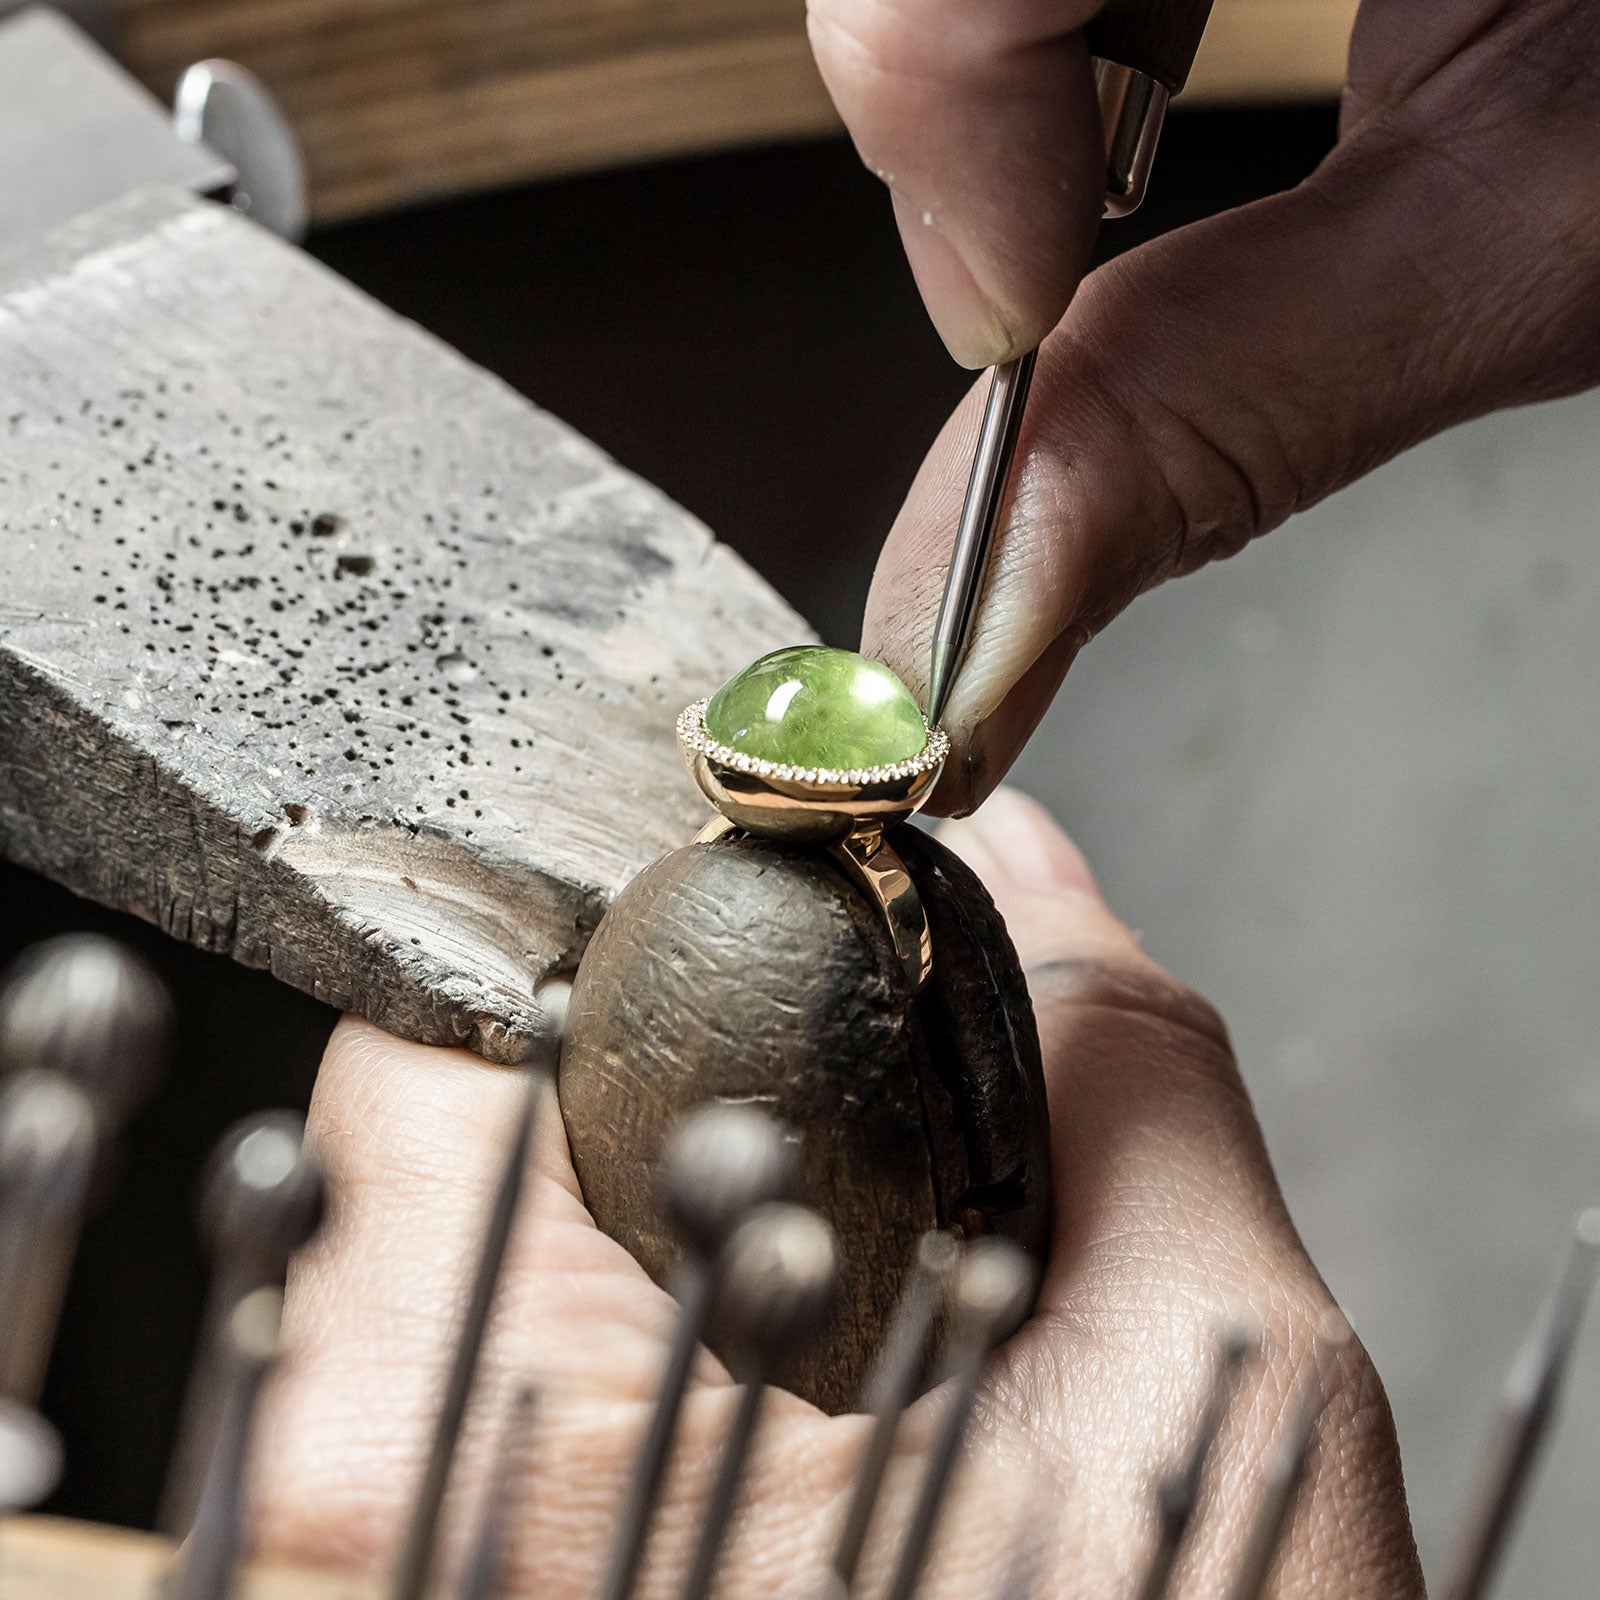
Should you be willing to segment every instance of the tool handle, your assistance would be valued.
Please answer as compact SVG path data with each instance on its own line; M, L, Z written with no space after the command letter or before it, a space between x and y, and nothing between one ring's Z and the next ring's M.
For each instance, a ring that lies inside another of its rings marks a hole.
M1172 94L1178 93L1186 82L1211 10L1211 0L1110 0L1086 28L1086 39L1093 56L1133 68L1160 82Z

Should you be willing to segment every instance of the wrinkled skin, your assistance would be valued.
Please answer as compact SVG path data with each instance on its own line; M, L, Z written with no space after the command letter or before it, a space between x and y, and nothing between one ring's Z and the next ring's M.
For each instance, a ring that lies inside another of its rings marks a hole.
M1217 1593L1252 1497L1254 1463L1304 1374L1333 1307L1288 1218L1221 1023L1210 1007L1156 967L1106 907L1077 851L1034 804L1004 790L972 821L950 825L945 835L990 884L1029 971L1043 1039L1058 1180L1055 1241L1037 1314L1002 1352L930 1578L929 1596L987 1596L1027 1505L1044 1506L1053 1535L1043 1596L1127 1595L1152 1532L1149 1485L1187 1437L1219 1326L1232 1317L1259 1324L1268 1344L1225 1439L1219 1504L1203 1525L1181 1593ZM297 1351L274 1396L258 1481L263 1549L309 1565L380 1568L388 1561L415 1474L471 1249L518 1090L514 1077L467 1054L406 1044L346 1021L328 1048L311 1113L311 1133L337 1181L336 1220L291 1281L290 1322ZM516 1528L517 1593L582 1600L592 1580L673 1321L669 1300L585 1214L556 1117L546 1118L464 1459L469 1513L503 1402L520 1379L535 1377L549 1396ZM1278 1595L1405 1600L1421 1595L1388 1406L1366 1356L1350 1341L1335 1361L1313 1479L1297 1513ZM788 1395L771 1405L720 1592L747 1600L810 1595L863 1439L863 1418L830 1419ZM687 1415L688 1461L672 1478L645 1592L665 1596L681 1568L713 1436L730 1411L729 1378L705 1355ZM938 1409L938 1392L913 1411L890 1490L900 1509Z
M1004 776L1083 644L1144 589L1227 555L1425 436L1487 410L1578 391L1600 380L1600 0L1364 0L1355 29L1338 146L1297 189L1171 233L1114 260L1082 281L1100 202L1100 165L1081 27L1094 0L810 0L811 37L825 78L866 162L888 181L910 258L934 321L958 361L979 367L1044 341L1022 443L1022 464L970 655L945 719L958 747L932 809L963 813ZM864 645L920 690L926 683L929 640L976 432L981 393L973 391L938 437L886 542L869 604Z

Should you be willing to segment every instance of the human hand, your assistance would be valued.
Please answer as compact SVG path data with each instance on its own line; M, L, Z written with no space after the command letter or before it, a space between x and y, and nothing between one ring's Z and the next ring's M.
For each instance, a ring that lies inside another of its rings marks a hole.
M897 212L934 319L959 359L978 365L1044 336L1011 500L946 724L957 746L932 808L969 810L1004 776L1082 646L1141 591L1227 555L1432 432L1495 408L1576 392L1600 380L1600 182L1593 131L1600 116L1600 0L1364 0L1355 29L1338 146L1299 188L1165 235L1093 272L1067 305L1087 250L1082 196L1092 180L1081 112L1086 70L1079 27L1092 5L1017 0L973 10L941 0L811 0L813 39L824 74L868 164L892 172ZM936 440L882 553L867 612L863 649L889 662L916 691L926 684L932 628L975 441L982 393L971 393ZM983 312L946 260L955 251L998 310Z
M1214 1593L1252 1502L1255 1466L1312 1360L1311 1342L1332 1305L1287 1216L1220 1021L1207 1005L1157 968L1105 906L1080 855L1037 806L1007 791L945 835L995 893L1029 973L1044 1049L1057 1183L1054 1243L1036 1315L1001 1352L927 1586L928 1595L990 1593L1034 1471L1051 1487L1046 1595L1127 1594L1152 1536L1151 1482L1185 1444L1220 1325L1241 1317L1261 1327L1266 1347L1223 1443L1216 1514L1202 1522L1186 1584ZM347 1020L329 1044L309 1123L340 1200L329 1232L300 1264L291 1284L289 1324L295 1351L270 1413L261 1472L261 1532L265 1553L315 1566L380 1568L390 1562L433 1410L465 1273L518 1094L517 1078L466 1053L409 1045ZM480 1483L506 1395L532 1377L546 1396L515 1530L515 1592L579 1598L591 1588L674 1321L671 1302L583 1210L557 1117L547 1117L508 1265L457 1482ZM1352 1342L1333 1368L1315 1463L1280 1570L1280 1597L1421 1596L1392 1428L1378 1378ZM829 1418L790 1395L771 1403L745 1489L745 1512L726 1557L722 1592L748 1599L811 1591L839 1518L864 1435L864 1418ZM705 1354L685 1417L683 1467L669 1479L643 1592L665 1595L685 1562L715 1437L733 1400L728 1375ZM937 1394L913 1408L888 1490L896 1524L939 1407ZM475 1497L456 1498L460 1523Z

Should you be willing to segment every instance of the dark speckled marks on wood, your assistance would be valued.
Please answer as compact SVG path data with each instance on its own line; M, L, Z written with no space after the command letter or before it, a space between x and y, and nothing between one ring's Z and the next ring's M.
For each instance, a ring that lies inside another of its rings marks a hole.
M641 866L694 833L702 810L677 761L674 714L760 652L805 633L796 617L692 518L487 374L229 211L172 194L146 193L75 221L0 284L0 541L9 577L0 618L0 693L9 709L0 757L17 774L0 805L0 846L84 894L149 915L420 1039L469 1042L503 1059L521 1050L539 975L573 959L605 903Z

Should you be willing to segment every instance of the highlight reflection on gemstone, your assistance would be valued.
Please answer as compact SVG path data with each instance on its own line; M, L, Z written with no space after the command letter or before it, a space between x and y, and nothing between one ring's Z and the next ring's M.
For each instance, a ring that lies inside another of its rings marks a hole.
M928 743L927 728L915 699L891 669L853 652L819 646L795 646L769 653L735 676L708 702L704 718L705 732L719 744L754 759L796 767L847 770L890 766L919 755Z

